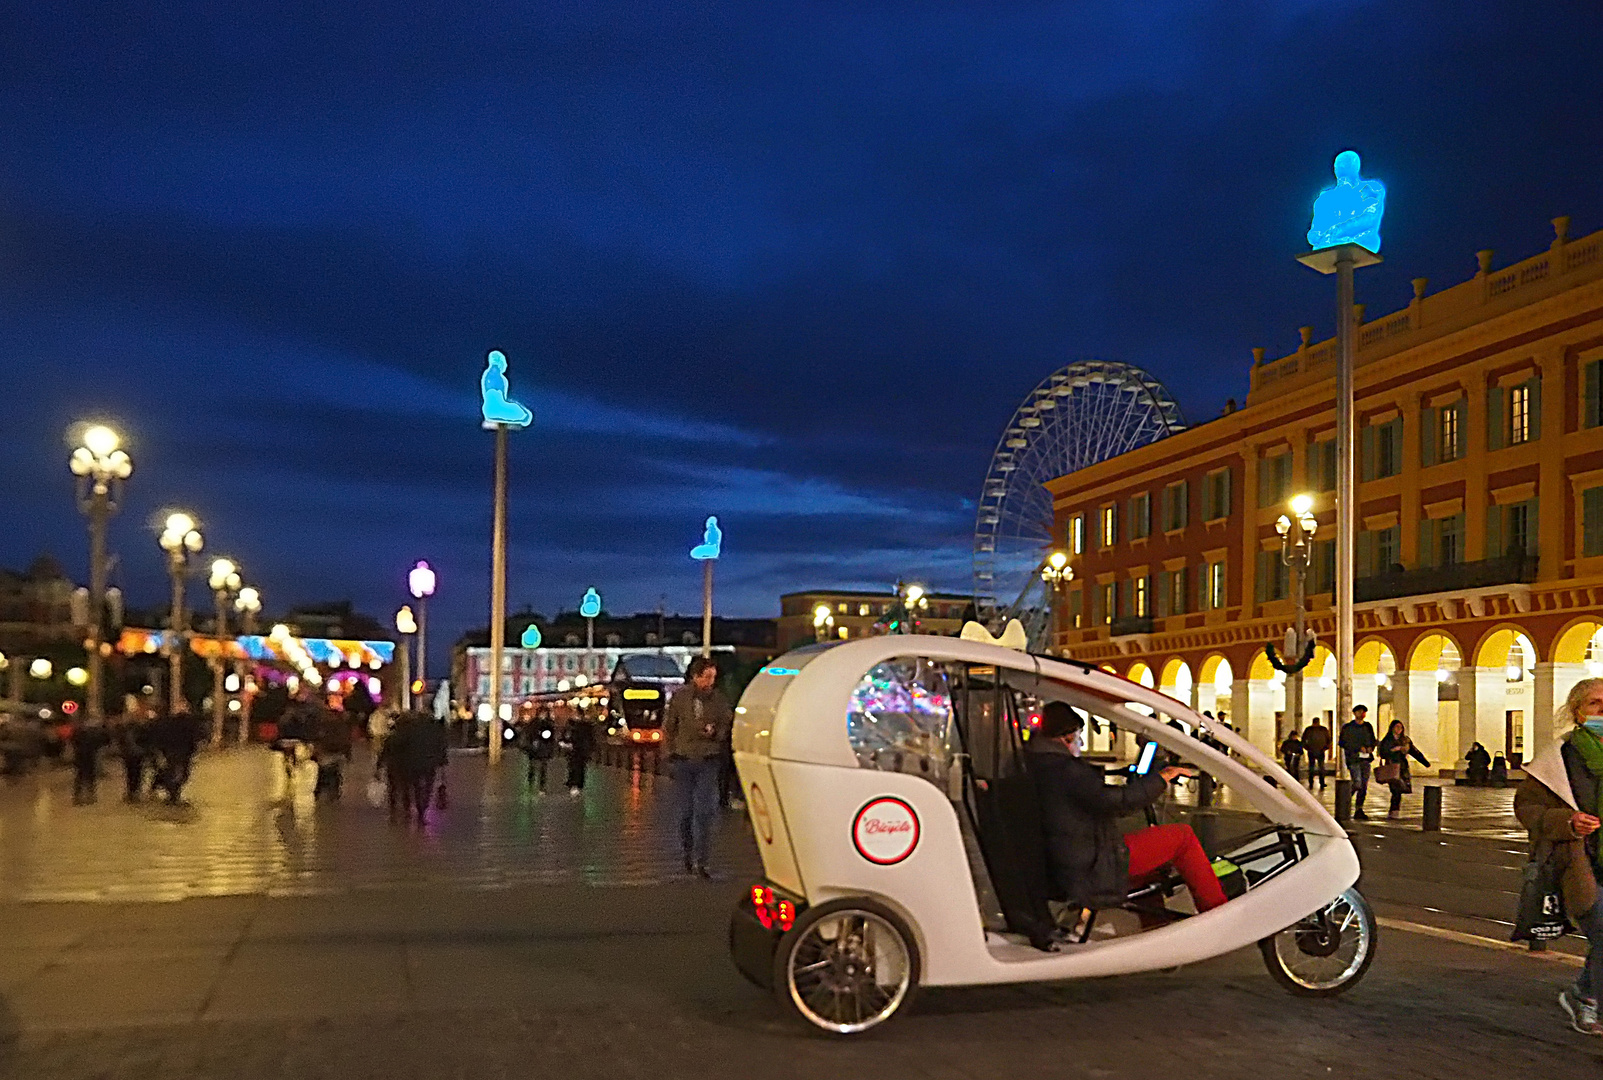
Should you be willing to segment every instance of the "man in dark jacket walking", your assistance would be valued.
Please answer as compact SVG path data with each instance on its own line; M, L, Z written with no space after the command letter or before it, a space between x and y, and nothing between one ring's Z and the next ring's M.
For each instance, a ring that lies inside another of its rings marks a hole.
M1167 766L1154 775L1132 776L1124 786L1108 785L1102 769L1079 758L1084 718L1063 702L1051 702L1043 709L1041 726L1028 744L1029 771L1035 784L1045 838L1049 878L1057 897L1084 908L1113 908L1123 904L1132 885L1172 864L1186 882L1198 911L1206 911L1227 902L1221 884L1191 827L1184 824L1155 825L1121 837L1118 819L1158 801L1172 780L1189 772L1180 766Z
M70 738L75 772L74 795L73 800L75 804L95 803L98 775L98 759L100 751L109 743L110 737L103 723L80 719L73 726Z
M182 803L182 790L190 776L193 756L205 734L205 726L199 717L186 711L161 716L152 722L150 730L150 744L160 754L161 764L154 784L165 790L169 804Z
M1330 749L1330 731L1321 724L1320 719L1316 716L1302 734L1303 748L1308 760L1308 784L1311 789L1317 779L1320 790L1325 790L1326 783L1325 757Z
M712 834L716 821L725 743L729 736L734 714L728 701L716 687L718 671L711 657L700 656L690 661L684 686L674 694L665 713L664 730L673 771L675 796L685 871L711 879L708 864Z
M1368 819L1364 806L1377 740L1374 729L1367 719L1367 706L1359 704L1353 707L1351 720L1342 726L1338 736L1338 743L1353 783L1354 805L1353 818L1358 819Z

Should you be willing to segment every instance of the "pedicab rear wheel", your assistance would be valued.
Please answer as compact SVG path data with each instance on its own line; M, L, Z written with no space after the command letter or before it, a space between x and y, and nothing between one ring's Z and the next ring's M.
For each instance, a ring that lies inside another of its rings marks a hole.
M858 1034L880 1025L908 1003L916 991L920 974L920 958L914 935L898 915L880 903L864 898L836 900L807 910L781 940L775 954L773 989L780 1006L818 1029L837 1035Z
M1298 996L1327 997L1341 993L1361 980L1374 958L1379 932L1372 909L1356 888L1348 888L1323 909L1258 943L1270 974L1288 991Z

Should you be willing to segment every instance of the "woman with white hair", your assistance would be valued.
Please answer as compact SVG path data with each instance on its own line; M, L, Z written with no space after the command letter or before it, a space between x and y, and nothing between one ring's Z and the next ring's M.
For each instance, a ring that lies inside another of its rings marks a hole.
M1589 943L1588 957L1573 986L1561 992L1558 1000L1576 1031L1591 1035L1603 1035L1598 1019L1597 994L1603 986L1603 903L1599 903L1599 882L1603 877L1599 848L1599 809L1603 792L1603 678L1587 678L1574 685L1558 717L1563 734L1559 740L1525 766L1527 778L1516 792L1515 813L1528 831L1533 857L1547 848L1558 872L1567 916L1586 935Z

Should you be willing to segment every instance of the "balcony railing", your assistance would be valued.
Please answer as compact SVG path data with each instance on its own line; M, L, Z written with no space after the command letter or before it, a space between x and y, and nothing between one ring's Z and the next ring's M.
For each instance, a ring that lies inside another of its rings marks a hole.
M1110 636L1115 637L1137 634L1151 634L1154 630L1154 618L1143 616L1124 616L1112 619L1110 630Z
M1534 555L1513 555L1467 563L1397 572L1357 579L1355 583L1355 602L1391 600L1404 597L1457 591L1509 584L1535 582L1538 558Z

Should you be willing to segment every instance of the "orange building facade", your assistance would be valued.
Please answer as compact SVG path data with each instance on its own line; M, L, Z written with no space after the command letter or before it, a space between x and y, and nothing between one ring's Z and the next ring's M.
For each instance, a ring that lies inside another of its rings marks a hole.
M1577 680L1603 670L1603 231L1571 241L1562 217L1548 252L1498 271L1485 251L1475 278L1431 295L1421 278L1407 307L1367 322L1359 306L1355 384L1358 457L1355 701L1370 705L1372 720L1400 719L1435 766L1458 769L1473 742L1517 761L1550 742L1555 711ZM1334 340L1314 343L1307 328L1298 351L1269 361L1256 349L1244 408L1050 483L1058 541L1070 552L1074 578L1059 595L1056 647L1215 712L1267 750L1288 730L1286 679L1269 664L1263 644L1281 639L1293 619L1292 580L1274 524L1294 494L1312 494L1318 526L1307 580L1309 617L1321 643L1304 679L1304 720L1333 712L1334 421Z

